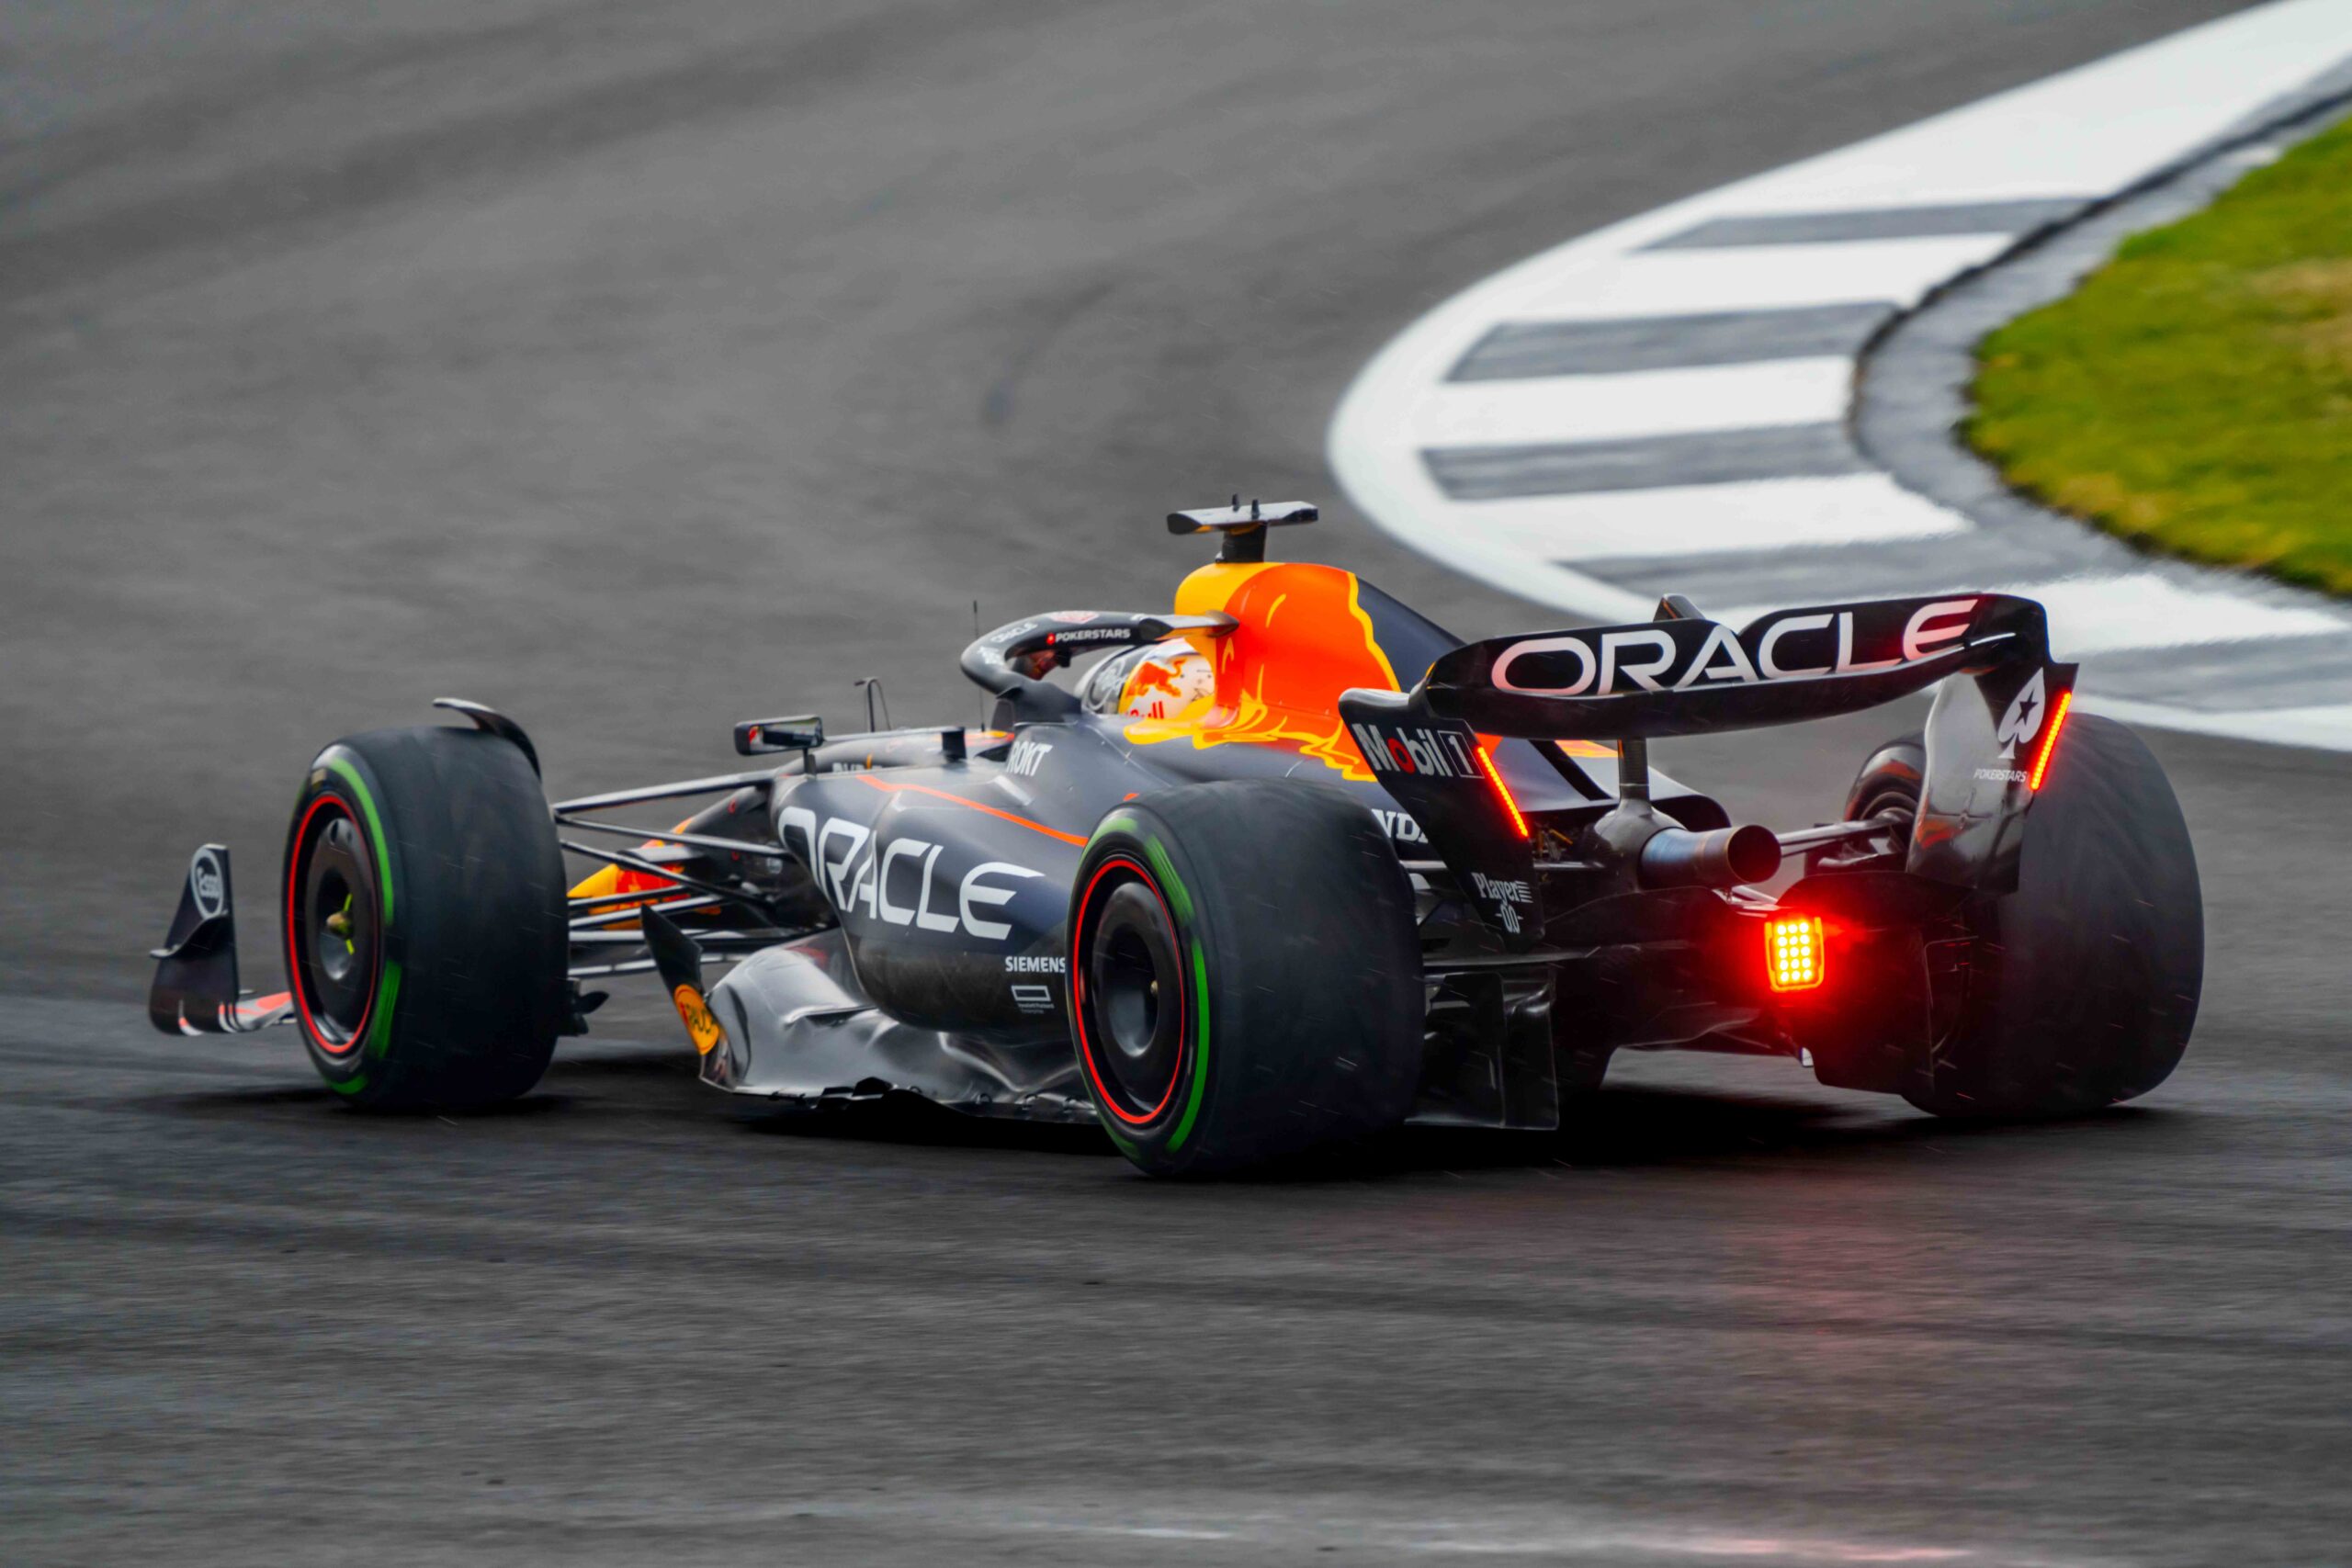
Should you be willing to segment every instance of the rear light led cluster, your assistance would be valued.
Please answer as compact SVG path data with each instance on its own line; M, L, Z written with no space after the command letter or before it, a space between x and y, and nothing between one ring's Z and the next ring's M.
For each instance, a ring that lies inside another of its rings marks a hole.
M1497 796L1506 811L1516 835L1523 840L1531 838L1531 830L1522 812L1497 767L1487 748L1482 741L1476 748L1476 755Z
M2061 694L2030 771L2029 786L2030 791L2038 792L2041 786L2061 732L2065 724L2073 693L2069 690Z
M1823 921L1816 916L1784 915L1772 918L1765 923L1767 970L1772 990L1782 992L1812 989L1822 986L1826 976Z

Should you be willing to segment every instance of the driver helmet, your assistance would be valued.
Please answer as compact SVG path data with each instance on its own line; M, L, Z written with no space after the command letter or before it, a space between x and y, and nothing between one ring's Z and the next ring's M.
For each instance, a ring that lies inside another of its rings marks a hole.
M1086 705L1099 713L1118 713L1132 718L1173 719L1212 695L1216 685L1211 659L1181 641L1149 645L1125 651L1107 660L1090 675L1085 687Z

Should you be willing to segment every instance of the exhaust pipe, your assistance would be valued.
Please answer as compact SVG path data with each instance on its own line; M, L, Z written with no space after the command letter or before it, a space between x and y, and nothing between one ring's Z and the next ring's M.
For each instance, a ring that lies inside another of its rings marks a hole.
M1688 886L1726 887L1766 881L1780 869L1783 854L1777 836L1755 824L1701 832L1668 827L1645 841L1638 856L1638 878L1645 888L1657 889Z

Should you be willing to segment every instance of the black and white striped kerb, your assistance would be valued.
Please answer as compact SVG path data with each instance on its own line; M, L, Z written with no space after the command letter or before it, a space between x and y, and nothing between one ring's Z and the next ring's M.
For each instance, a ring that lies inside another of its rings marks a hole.
M2067 220L2091 204L2087 198L2058 197L2003 201L1937 204L1826 211L1734 215L1711 219L1644 247L1648 250L1836 243L1989 234L2018 234Z
M1346 488L1381 525L1479 579L1594 619L1635 619L1671 592L1727 620L1772 607L1972 589L2014 591L2049 605L2054 648L2085 662L2081 700L2137 719L2352 750L2352 612L2312 593L2152 558L2013 496L1951 441L1982 333L2064 291L2126 233L2193 209L2243 171L2231 150L2352 101L2352 0L2289 0L2249 8L2146 46L1568 242L1487 279L1412 324L1364 370L1334 418L1329 454ZM1954 330L1962 301L2042 267L2055 286ZM2167 209L2163 193L2195 186L2197 193Z
M1506 322L1490 329L1453 367L1447 379L1461 382L1715 367L1818 356L1853 356L1897 308L1890 301L1785 309L1563 321Z
M1829 477L1870 471L1840 424L1810 423L1563 444L1432 448L1423 454L1433 478L1451 498L1467 500L1618 491L1803 477Z

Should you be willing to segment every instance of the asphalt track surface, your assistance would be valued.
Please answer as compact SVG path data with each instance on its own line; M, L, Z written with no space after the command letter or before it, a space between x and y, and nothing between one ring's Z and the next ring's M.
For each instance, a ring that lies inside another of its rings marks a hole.
M1283 543L1353 565L1467 633L1524 628L1531 613L1397 551L1332 496L1318 454L1332 402L1366 355L1428 304L1566 235L2216 15L2217 3L1024 4L13 5L0 12L0 1556L12 1562L1419 1562L1464 1551L1574 1562L2329 1562L2352 1557L2348 981L2347 758L2159 737L2200 845L2212 947L2204 1021L2185 1068L2145 1103L2059 1127L1957 1131L1777 1063L1635 1060L1557 1138L1416 1138L1320 1175L1196 1190L1146 1182L1086 1136L866 1117L812 1133L740 1123L698 1089L662 1015L629 1010L503 1115L369 1121L327 1104L288 1037L187 1044L150 1033L133 1005L189 848L219 837L239 852L250 944L272 940L263 905L297 771L321 740L464 694L522 716L562 789L725 767L729 721L809 705L850 716L853 676L882 675L900 718L970 712L949 663L972 614L1157 604L1194 555L1156 515L1228 492L1320 496L1331 520ZM1767 822L1815 820L1894 715L1797 734L1663 747L1663 761Z

